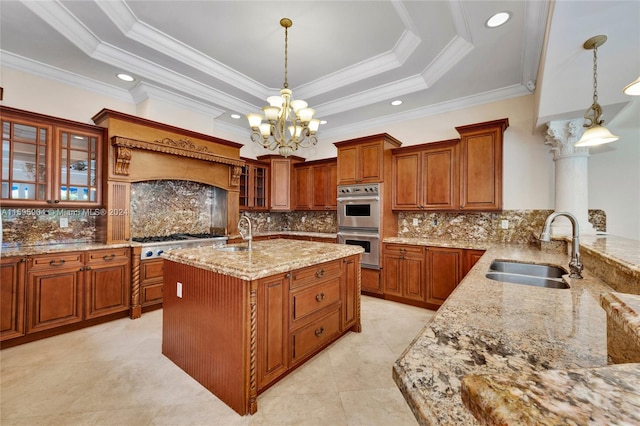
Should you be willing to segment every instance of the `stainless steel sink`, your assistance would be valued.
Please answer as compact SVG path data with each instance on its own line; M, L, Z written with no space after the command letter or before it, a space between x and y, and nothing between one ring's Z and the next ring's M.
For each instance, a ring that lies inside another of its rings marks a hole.
M216 250L223 251L233 252L238 251L249 251L249 248L246 246L223 246L221 247L217 247Z
M489 271L485 276L490 279L497 281L528 285L541 287L559 289L568 289L569 287L562 279L556 279L532 276L506 273Z
M562 277L568 272L558 266L534 264L512 261L494 260L491 264L488 271L485 276L490 279L501 282L505 282L557 289L568 289L569 287Z
M490 265L489 270L499 272L514 274L526 275L538 277L555 278L559 278L568 273L563 268L555 266L525 263L510 261L495 260Z

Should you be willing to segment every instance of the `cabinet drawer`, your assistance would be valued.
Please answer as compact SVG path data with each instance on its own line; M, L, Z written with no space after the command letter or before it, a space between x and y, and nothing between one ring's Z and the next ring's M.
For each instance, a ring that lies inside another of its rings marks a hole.
M333 277L339 277L341 273L341 259L328 262L295 271L292 273L291 288L299 287L305 285L312 285L326 280Z
M129 248L125 247L123 248L109 249L89 251L87 254L87 263L92 265L98 263L112 263L124 261L128 261L129 257Z
M145 306L162 303L163 299L163 284L161 281L160 283L145 285L141 286L141 304L143 307Z
M391 244L385 244L384 249L386 254L399 255L422 255L424 252L424 247L417 245L392 244Z
M158 259L156 260L146 260L141 262L141 282L145 283L149 281L154 281L163 280L163 259Z
M68 268L73 268L77 267L78 269L84 266L83 253L79 252L74 252L70 253L62 253L34 256L29 258L28 265L29 270L53 269L58 267L67 269Z
M338 306L336 309L306 326L292 333L292 364L302 360L308 355L312 353L317 349L325 345L332 339L339 335L340 331L340 310Z
M340 278L335 278L323 283L309 287L305 287L291 293L291 325L295 324L308 317L312 314L339 301L340 299Z

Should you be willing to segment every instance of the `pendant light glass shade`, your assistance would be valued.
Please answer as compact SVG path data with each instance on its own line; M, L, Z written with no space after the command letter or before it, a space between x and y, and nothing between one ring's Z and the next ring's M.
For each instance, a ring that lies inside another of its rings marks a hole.
M623 93L633 96L640 96L640 77L634 81L626 86L623 90Z
M620 138L610 133L610 131L606 128L599 125L594 125L586 130L583 134L580 140L576 142L574 146L579 147L584 147L600 145L616 141Z

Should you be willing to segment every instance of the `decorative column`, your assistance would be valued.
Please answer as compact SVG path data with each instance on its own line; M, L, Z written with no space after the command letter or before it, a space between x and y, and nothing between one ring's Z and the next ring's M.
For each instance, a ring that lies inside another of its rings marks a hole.
M588 162L589 152L588 147L575 147L574 143L579 140L585 130L583 126L584 118L570 120L552 121L547 124L548 127L545 144L552 146L551 151L554 155L555 169L555 212L564 211L572 213L578 220L581 235L596 234L595 230L588 220ZM556 219L551 227L552 235L560 236L573 234L570 221L566 218L561 216Z

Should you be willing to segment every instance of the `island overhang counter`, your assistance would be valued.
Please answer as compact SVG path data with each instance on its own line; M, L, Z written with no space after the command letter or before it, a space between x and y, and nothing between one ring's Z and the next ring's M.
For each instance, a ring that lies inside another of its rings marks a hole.
M363 248L355 246L292 240L276 239L254 242L252 251L226 251L213 247L174 250L164 254L164 281L162 353L224 402L241 415L255 413L257 409L257 396L262 392L348 331L361 332L360 307L360 262Z

